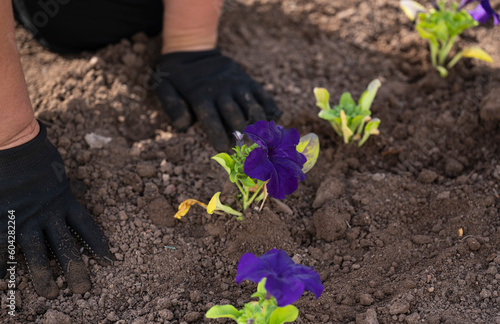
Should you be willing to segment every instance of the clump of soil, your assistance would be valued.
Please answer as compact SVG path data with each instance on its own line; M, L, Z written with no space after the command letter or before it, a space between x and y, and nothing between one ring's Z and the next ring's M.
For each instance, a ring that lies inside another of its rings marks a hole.
M461 61L444 80L430 66L426 43L408 28L408 22L395 0L360 1L318 0L244 0L230 2L222 19L220 47L271 93L284 112L280 125L297 128L302 135L312 131L319 135L322 149L316 167L310 171L296 192L279 204L270 201L262 212L250 211L242 223L229 216L209 215L195 206L182 221L171 219L179 203L189 197L205 201L225 186L227 174L211 157L216 154L196 124L185 133L174 132L153 93L151 78L155 59L159 51L159 39L150 39L140 34L99 51L75 56L58 56L40 47L21 27L16 30L23 66L36 116L47 124L50 138L60 151L80 202L90 210L107 235L117 261L111 267L101 267L88 255L83 256L92 276L92 290L82 295L72 294L55 260L51 263L61 293L52 301L36 295L25 265L18 266L17 317L8 316L6 293L2 292L0 321L7 323L216 323L203 315L213 304L232 304L241 308L257 286L247 281L238 286L234 280L238 258L246 252L261 254L274 247L286 250L297 262L316 268L326 288L318 301L308 292L296 305L300 311L299 323L500 323L500 158L500 131L497 94L500 82L498 44L499 30L484 25L467 32L457 44L476 43L492 55L495 63L488 65L475 61ZM362 148L343 144L328 123L317 118L312 89L318 85L329 89L335 102L347 90L357 99L374 77L382 80L382 87L373 104L373 115L381 119L380 135L371 137ZM103 148L90 148L84 138L89 132L112 138ZM231 198L231 188L227 188L223 201ZM6 281L0 281L1 291L7 290ZM492 1L494 8L500 10L498 1Z

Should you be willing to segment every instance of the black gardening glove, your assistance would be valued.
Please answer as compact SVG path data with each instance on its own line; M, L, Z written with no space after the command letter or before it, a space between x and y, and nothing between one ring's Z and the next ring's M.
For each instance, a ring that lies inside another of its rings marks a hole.
M243 131L246 126L259 120L277 119L282 113L276 106L271 96L263 90L261 86L253 80L231 59L221 54L219 50L209 50L196 52L180 52L165 54L159 58L156 77L158 84L155 89L163 107L171 119L175 128L179 130L184 130L196 120L200 122L210 141L218 151L226 150L229 146L229 133L236 130Z
M58 296L58 287L52 278L49 262L47 243L63 270L70 289L75 293L86 293L91 285L88 272L77 248L70 229L86 242L95 254L99 263L103 265L110 265L112 259L105 236L88 212L76 201L69 188L69 183L66 177L63 162L57 150L47 139L47 132L44 125L40 123L40 133L32 140L18 147L0 151L0 278L4 277L8 267L11 274L13 261L19 262L19 256L13 254L13 235L15 231L15 239L22 249L31 274L35 289L38 294L50 299Z

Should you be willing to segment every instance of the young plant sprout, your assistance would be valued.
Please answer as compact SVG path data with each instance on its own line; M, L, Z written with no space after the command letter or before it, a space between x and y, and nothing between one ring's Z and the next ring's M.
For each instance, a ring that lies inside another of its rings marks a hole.
M319 140L316 134L311 133L301 138L297 130L293 128L287 130L271 121L260 121L246 127L244 132L254 143L249 146L243 143L244 133L234 132L238 144L233 149L234 153L230 155L226 153L220 153L211 158L218 162L225 169L229 176L229 180L236 185L240 193L238 197L239 211L220 202L220 191L214 195L208 205L193 199L189 199L181 203L175 217L181 219L193 204L197 204L206 208L208 213L224 213L237 216L241 220L243 215L241 211L246 209L254 202L265 202L267 195L279 199L283 199L297 189L299 181L303 181L306 173L314 166L319 154Z
M439 1L434 8L428 10L415 1L409 0L401 0L400 5L405 14L415 23L415 27L421 37L428 40L429 44L432 64L438 71L441 77L447 77L449 69L453 67L462 57L474 58L488 62L493 62L492 58L482 49L475 46L466 48L455 54L452 58L448 60L448 56L458 36L467 29L478 25L477 19L484 22L486 12L483 7L491 9L492 14L498 21L498 15L495 17L488 1L481 1L476 11L481 7L480 12L474 13L475 18L461 7L472 1L463 1L460 6L454 2L448 5L446 1Z
M317 101L317 105L321 110L318 116L323 119L328 120L337 134L343 138L345 144L355 141L359 141L358 146L362 146L368 139L370 135L379 135L378 127L381 121L377 118L372 119L370 108L381 83L377 78L369 83L367 90L360 97L358 104L354 101L350 93L346 92L342 94L339 104L331 108L329 103L330 93L324 88L315 88L314 93Z
M251 323L260 324L278 324L295 321L298 316L298 309L292 304L298 300L306 290L312 292L318 299L324 290L319 274L310 267L294 263L287 253L281 250L273 249L258 258L251 253L244 254L240 259L237 269L236 281L239 285L243 280L249 280L258 284L257 291L250 297L256 297L260 300L247 303L242 309L238 310L231 305L215 305L206 312L206 318L229 318L234 320L239 324Z

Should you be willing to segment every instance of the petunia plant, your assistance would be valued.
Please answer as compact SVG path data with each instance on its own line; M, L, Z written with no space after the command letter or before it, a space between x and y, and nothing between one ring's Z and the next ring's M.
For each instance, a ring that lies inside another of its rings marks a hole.
M310 267L294 263L287 253L282 250L273 249L258 258L252 253L245 253L240 259L237 269L236 281L239 285L243 280L248 280L258 284L257 291L251 297L258 298L258 301L253 301L245 304L241 311L230 305L215 305L206 312L206 318L229 318L234 320L239 324L253 323L258 324L278 324L296 321L299 313L297 308L293 304L303 295L304 291L311 291L318 299L324 290L319 274Z
M371 118L371 106L379 87L381 86L381 82L377 78L369 83L367 90L360 97L358 104L354 101L350 93L346 92L341 95L339 104L331 108L329 101L330 95L328 91L324 88L315 88L314 93L318 106L321 110L318 116L330 122L336 133L343 138L346 144L355 141L359 141L357 146L362 146L368 139L370 135L379 135L378 127L381 121L377 118Z
M216 193L207 205L193 199L189 199L181 203L175 217L182 218L193 204L197 204L206 208L208 213L224 213L237 216L240 220L243 215L241 211L246 210L252 203L262 201L261 208L268 195L274 198L283 199L297 189L299 181L303 181L306 177L305 173L313 167L319 155L319 140L316 134L311 133L301 138L297 130L293 128L287 129L275 124L274 121L260 121L246 127L243 134L239 132L234 133L238 144L233 149L234 153L230 155L226 153L220 153L211 158L222 166L229 176L229 180L236 185L240 194L236 197L239 204L235 209L220 202L220 192ZM244 144L244 135L254 142L249 145Z
M437 70L441 77L447 77L449 69L453 67L462 57L474 58L492 63L493 61L489 54L482 49L476 46L468 47L458 52L450 59L448 57L456 41L458 36L466 30L479 24L478 22L485 22L493 17L496 25L498 22L498 16L491 7L488 0L483 0L478 7L474 11L468 12L462 8L472 0L462 0L461 4L454 2L449 3L445 1L436 2L434 7L428 10L417 2L410 0L401 0L400 5L405 14L412 20L418 33L424 39L428 39L432 64Z

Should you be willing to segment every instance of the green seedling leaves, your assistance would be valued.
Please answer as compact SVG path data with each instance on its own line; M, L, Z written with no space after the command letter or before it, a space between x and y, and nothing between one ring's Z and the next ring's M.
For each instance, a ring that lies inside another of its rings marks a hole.
M307 160L303 166L302 171L306 173L313 168L318 158L320 148L319 139L317 135L313 133L309 133L301 138L299 143L297 146L297 151L305 156Z
M328 110L330 109L329 100L329 92L324 88L314 88L314 90L313 91L317 101L316 105L323 110Z
M279 324L291 322L295 321L297 319L299 312L297 308L292 305L288 305L284 307L279 307L274 310L271 315L269 322L269 324Z
M357 105L349 92L343 93L341 97L338 105L328 109L323 109L331 106L323 101L320 106L318 98L319 90L317 89L321 89L322 97L320 99L329 98L329 94L327 90L322 88L315 88L314 92L317 100L317 105L322 109L318 115L321 118L329 121L337 134L342 137L345 143L349 143L353 141L359 141L359 147L366 141L370 134L365 138L366 134L362 138L361 134L366 131L365 124L371 120L371 106L381 84L380 80L376 79L371 81L367 88L360 97ZM381 122L379 119L377 125Z
M358 146L361 146L366 142L370 135L379 135L380 131L379 133L378 127L380 123L380 121L378 118L374 118L366 124L363 137L359 143Z
M220 153L216 155L211 158L216 161L231 175L231 173L234 168L235 163L231 157L226 153Z
M355 106L356 108L356 104L351 95L349 92L346 92L341 95L341 96L339 104L344 110L351 111Z
M237 322L238 318L243 314L231 305L215 305L208 310L205 316L212 319L219 318L229 318L235 320Z
M402 9L409 18L416 23L415 28L423 39L428 39L432 64L443 78L448 75L448 69L455 65L462 57L471 57L480 59L488 62L492 62L491 57L481 49L473 46L474 50L464 50L458 53L447 63L449 54L458 36L467 29L478 25L479 23L473 19L467 11L462 9L458 10L458 3L454 2L440 1L436 4L438 8L434 8L427 10L419 4L409 0L401 0L400 5Z
M362 111L369 111L373 101L379 88L380 88L381 84L380 80L376 79L372 81L371 81L367 89L361 96L359 102L360 107Z

